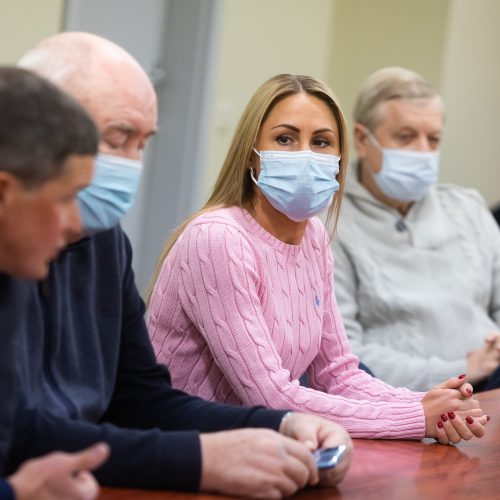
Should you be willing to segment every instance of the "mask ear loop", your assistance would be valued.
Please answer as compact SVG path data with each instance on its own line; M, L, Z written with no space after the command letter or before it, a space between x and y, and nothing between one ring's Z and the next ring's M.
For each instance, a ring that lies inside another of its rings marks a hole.
M367 136L372 144L373 145L378 149L381 151L383 150L382 146L380 144L373 133L365 126L363 124L363 127Z
M255 179L253 167L254 166L250 167L250 174L251 178L256 185L258 185L258 180ZM261 155L258 151L257 151L255 147L252 147L253 151L259 156L260 159Z
M252 168L251 166L250 171L250 176L253 181L256 185L258 185L258 181L254 176L253 166Z

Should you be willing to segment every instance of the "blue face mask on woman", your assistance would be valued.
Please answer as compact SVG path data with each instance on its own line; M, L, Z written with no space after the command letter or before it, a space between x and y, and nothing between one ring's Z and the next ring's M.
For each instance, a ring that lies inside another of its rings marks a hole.
M260 157L260 170L259 179L256 180L251 169L251 176L253 180L273 207L284 214L292 220L297 222L305 220L318 214L328 207L339 187L336 177L339 172L339 156L315 153L309 150L299 151L264 151L258 152L254 150Z
M378 142L371 132L367 130L367 133L370 140L382 153L382 167L380 171L372 176L381 191L390 198L401 201L414 201L418 200L424 196L433 184L437 182L439 170L439 152L427 152L411 150L391 148L383 148Z
M142 169L142 162L117 156L105 154L98 154L95 163L95 173L91 184L79 193L78 197L83 227L85 234L92 234L109 229L115 226L131 207L138 188Z

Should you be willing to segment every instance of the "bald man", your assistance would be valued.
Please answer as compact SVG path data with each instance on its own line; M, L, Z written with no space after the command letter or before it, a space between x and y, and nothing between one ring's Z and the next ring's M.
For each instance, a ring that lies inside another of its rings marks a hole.
M207 402L171 388L169 373L156 363L144 321L144 306L134 284L130 243L117 223L130 206L136 190L141 169L141 152L156 129L157 115L155 93L147 76L135 60L120 47L99 37L83 33L64 33L43 41L22 58L19 64L43 74L73 95L93 116L101 132L100 152L96 161L96 173L92 185L80 195L84 232L72 234L73 244L66 249L52 266L49 278L32 289L30 306L20 338L18 361L23 400L19 409L18 426L11 458L12 464L52 449L74 450L98 440L109 442L112 451L110 459L96 474L103 484L130 487L213 491L240 496L280 497L291 494L304 485L318 483L319 476L311 455L311 449L349 443L349 438L341 427L319 418L256 407L247 409ZM342 478L349 464L349 458L344 464L321 477L322 484L334 484Z

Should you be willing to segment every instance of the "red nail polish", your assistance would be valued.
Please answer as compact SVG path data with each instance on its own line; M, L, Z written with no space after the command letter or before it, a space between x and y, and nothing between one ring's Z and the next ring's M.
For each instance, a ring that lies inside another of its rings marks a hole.
M466 418L466 422L470 425L473 424L474 420L471 416L467 416Z
M443 427L443 423L440 421L438 421L437 424L438 428L442 429Z
M446 413L444 413L440 415L442 421L445 422L448 420L448 417Z
M464 379L466 376L466 374L462 374L457 377L460 379Z
M470 397L472 394L472 390L470 388L466 388L467 395L468 393Z
M456 415L453 411L449 411L451 412L448 412L448 416L450 419L451 420L455 419Z

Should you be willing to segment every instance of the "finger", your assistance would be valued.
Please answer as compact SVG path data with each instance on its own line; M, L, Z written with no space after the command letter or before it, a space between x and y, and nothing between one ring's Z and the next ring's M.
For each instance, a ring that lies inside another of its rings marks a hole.
M318 429L314 422L309 421L305 425L303 415L297 414L293 414L285 419L286 428L282 430L280 429L281 433L287 436L302 442L311 452L318 448Z
M477 419L482 426L486 425L491 419L492 418L488 415L483 415Z
M261 492L259 492L254 495L252 495L253 498L270 499L281 499L283 495L279 489L274 487L269 488L271 489Z
M469 417L466 417L465 421L471 432L477 437L483 437L486 431L485 430L484 426L480 423L479 419L474 419L473 417L467 416Z
M335 467L320 471L320 484L323 486L332 487L339 483L345 475L345 472Z
M350 466L352 459L352 446L348 446L348 448L339 464L332 468L320 471L320 479L319 483L323 486L331 487L339 483L345 476Z
M484 340L486 344L491 344L495 342L497 338L497 335L495 334L491 334L486 337L485 338Z
M459 389L459 390L461 394L464 398L468 398L472 397L473 393L473 388L471 384L469 383L464 383Z
M473 418L478 418L484 415L484 411L480 408L476 408L478 409L470 409L462 411L455 411L455 412L458 416L464 420L468 416L475 417Z
M286 450L289 455L302 463L307 469L309 473L308 476L310 485L318 483L319 477L318 471L311 452L301 443L290 438L285 437L286 441Z
M75 453L55 452L48 454L47 456L37 460L38 477L44 479L76 471L96 468L104 462L109 455L109 446L104 443L99 443L88 448L80 452Z
M83 500L93 500L98 497L99 490L99 486L93 475L87 470L83 470L76 475L74 479L75 485L77 489L78 496L75 495L75 498L80 498Z
M296 484L298 488L303 488L309 482L310 476L310 472L307 466L302 462L289 454L286 467L285 472L290 479Z
M66 455L65 459L68 470L92 470L103 464L109 456L110 451L109 446L105 443L99 443L79 452Z
M456 432L460 437L462 439L466 440L470 440L474 435L472 431L469 428L465 421L458 416L451 410L448 414L448 421L454 428ZM454 442L451 438L450 441Z
M467 379L467 375L465 374L461 374L456 377L452 377L437 385L436 388L445 389L458 389Z
M443 429L446 433L448 437L449 442L456 444L461 441L462 438L456 430L453 424L450 420L447 413L443 413L440 417L443 427ZM454 417L452 418L456 419L456 415L453 413Z
M436 438L435 438L439 443L444 445L448 445L450 441L447 434L442 421L440 419L437 421L436 430Z
M481 408L479 403L475 398L471 397L468 397L464 399L459 399L454 401L454 404L447 406L455 411L465 411L470 410L477 409Z
M279 490L280 494L279 498L292 495L299 489L299 485L290 477L286 474L286 467L283 471L283 469L273 477L272 484L272 488L275 488Z

